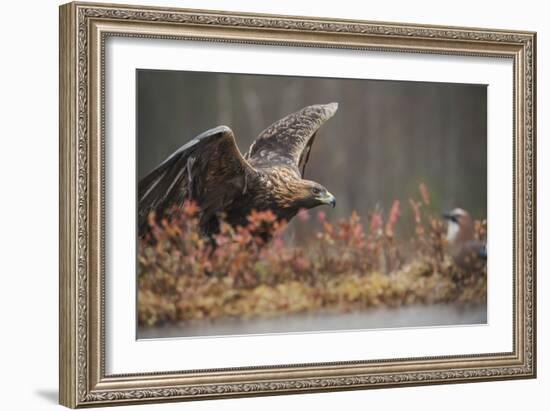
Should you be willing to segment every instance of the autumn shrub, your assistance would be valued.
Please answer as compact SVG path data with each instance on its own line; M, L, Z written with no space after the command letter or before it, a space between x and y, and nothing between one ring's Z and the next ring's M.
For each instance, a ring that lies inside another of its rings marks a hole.
M461 273L446 253L445 224L430 212L430 201L426 186L420 185L420 198L408 200L414 220L414 233L411 239L399 240L394 233L401 216L401 203L395 200L386 215L379 209L367 212L363 218L356 212L336 223L328 222L323 211L316 212L317 233L306 246L290 246L284 239L286 223L277 221L272 211L251 211L246 225L234 227L221 220L219 232L211 238L199 236L198 207L190 201L172 213L170 220L149 216L149 229L147 235L138 241L138 318L140 325L154 325L169 322L190 321L234 316L239 317L269 316L290 313L325 310L343 312L371 307L454 302L475 304L486 299L486 273ZM486 221L476 221L476 237L484 240L486 233ZM303 209L296 219L310 219L309 213Z

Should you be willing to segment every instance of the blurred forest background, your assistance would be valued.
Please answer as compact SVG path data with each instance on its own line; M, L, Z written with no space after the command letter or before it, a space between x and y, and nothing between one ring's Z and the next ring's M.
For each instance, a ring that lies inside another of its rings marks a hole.
M306 178L318 181L337 197L336 209L323 208L329 221L347 217L354 209L361 215L377 207L387 211L395 199L406 205L408 198L417 196L419 183L424 182L429 189L432 209L437 212L456 207L467 209L475 218L486 218L487 196L487 96L485 85L274 76L171 71L137 70L137 116L138 178L143 177L180 146L207 129L224 124L232 129L243 154L261 131L280 118L307 105L334 102L340 103L336 115L321 128L314 144L306 170ZM402 220L412 222L411 210L406 206L401 209ZM413 227L403 223L398 229L407 231ZM296 233L300 237L306 233Z

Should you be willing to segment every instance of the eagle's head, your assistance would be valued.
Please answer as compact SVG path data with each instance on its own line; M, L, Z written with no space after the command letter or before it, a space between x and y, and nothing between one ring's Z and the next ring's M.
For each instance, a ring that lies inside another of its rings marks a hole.
M292 189L293 198L292 204L293 208L300 209L302 208L309 209L322 205L329 205L334 208L336 204L336 199L325 187L318 183L313 181L302 179L303 180L298 180Z

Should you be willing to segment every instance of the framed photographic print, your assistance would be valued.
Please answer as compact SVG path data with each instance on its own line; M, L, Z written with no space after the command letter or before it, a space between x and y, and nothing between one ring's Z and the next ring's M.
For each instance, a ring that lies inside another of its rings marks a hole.
M60 7L60 403L72 407L464 382L536 377L535 230L535 97L536 37L533 32L447 27L71 2Z

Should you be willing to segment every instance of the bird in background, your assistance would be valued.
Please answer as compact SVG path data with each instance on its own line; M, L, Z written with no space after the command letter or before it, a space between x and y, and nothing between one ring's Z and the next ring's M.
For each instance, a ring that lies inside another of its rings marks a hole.
M475 239L474 222L472 218L468 212L460 208L456 208L448 212L443 213L443 218L447 220L447 240L449 247L449 252L455 264L462 269L466 271L480 271L486 266L487 254L487 247L486 243Z
M304 178L305 168L309 158L311 148L320 127L335 114L338 107L337 103L307 106L277 121L261 132L245 154L240 153L232 130L226 126L219 126L204 132L182 146L138 182L138 229L141 237L147 232L147 219L150 212L155 212L157 217L165 216L188 200L194 201L199 207L199 227L203 235L210 236L219 230L219 216L223 215L226 222L234 226L245 226L251 210L262 211L271 210L279 220L289 221L302 209L308 209L321 205L335 206L337 200L325 187L318 183Z

